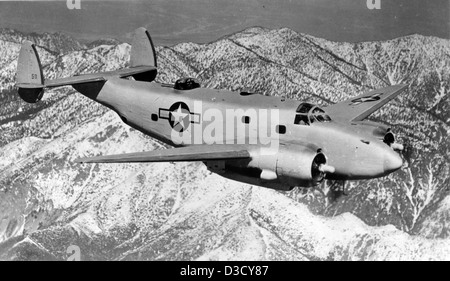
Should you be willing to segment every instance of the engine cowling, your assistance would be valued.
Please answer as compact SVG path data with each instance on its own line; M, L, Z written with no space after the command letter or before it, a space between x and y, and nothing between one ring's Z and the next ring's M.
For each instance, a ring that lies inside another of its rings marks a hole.
M334 172L333 168L327 165L327 159L324 153L313 151L309 149L303 149L299 151L290 151L279 155L277 162L277 175L282 178L284 178L289 182L293 182L300 185L316 185L323 181L327 172Z
M320 150L307 147L291 145L286 148L282 149L272 156L261 156L258 160L258 168L262 169L261 179L271 181L276 179L281 182L290 186L314 186L323 181L327 173L332 173L336 170L332 167L327 165L327 159L324 153Z

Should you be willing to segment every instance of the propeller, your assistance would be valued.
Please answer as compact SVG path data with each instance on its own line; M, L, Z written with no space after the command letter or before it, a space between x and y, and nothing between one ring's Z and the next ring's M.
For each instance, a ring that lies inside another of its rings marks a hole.
M320 182L324 179L326 174L329 173L333 173L335 172L335 168L333 166L327 165L327 160L325 155L319 150L317 155L316 156L313 161L311 173L313 178L316 182Z

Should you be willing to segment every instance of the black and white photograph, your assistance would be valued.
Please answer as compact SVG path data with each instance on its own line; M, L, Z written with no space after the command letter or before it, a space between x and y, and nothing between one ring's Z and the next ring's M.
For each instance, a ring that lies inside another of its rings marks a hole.
M185 261L187 266L172 268L177 277L263 276L274 273L273 261L450 261L450 0L61 0L57 1L0 1L0 261ZM226 262L251 262L252 266L226 266Z

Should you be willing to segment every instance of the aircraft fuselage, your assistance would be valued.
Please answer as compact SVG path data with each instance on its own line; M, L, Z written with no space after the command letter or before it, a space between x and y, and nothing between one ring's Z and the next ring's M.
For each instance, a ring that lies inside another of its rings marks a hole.
M179 90L156 83L150 83L121 79L109 79L96 94L77 88L80 92L116 111L125 123L148 135L173 146L184 146L206 144L239 144L244 143L254 147L252 160L230 160L204 162L210 170L225 177L257 185L280 189L296 185L310 186L318 183L310 179L312 171L308 163L313 160L317 152L322 152L327 157L327 164L334 167L335 171L326 175L326 179L345 180L369 179L386 175L400 168L403 162L398 154L378 136L371 133L372 129L359 124L346 124L331 120L324 122L317 121L307 124L300 122L298 109L301 102L277 97L201 88L189 90ZM261 147L267 148L268 154L261 153Z

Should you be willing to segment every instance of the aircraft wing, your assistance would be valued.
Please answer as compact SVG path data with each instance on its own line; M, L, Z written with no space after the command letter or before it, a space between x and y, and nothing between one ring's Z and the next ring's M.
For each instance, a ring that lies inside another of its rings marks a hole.
M355 121L361 121L396 97L406 89L407 85L401 84L371 91L339 103L326 107L325 109L332 119L337 119L337 120L350 122Z
M214 160L237 159L242 159L249 158L250 154L245 145L197 145L193 146L159 150L133 153L85 158L76 159L75 162L82 163L134 163L157 162L181 162Z

